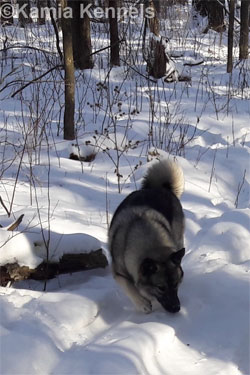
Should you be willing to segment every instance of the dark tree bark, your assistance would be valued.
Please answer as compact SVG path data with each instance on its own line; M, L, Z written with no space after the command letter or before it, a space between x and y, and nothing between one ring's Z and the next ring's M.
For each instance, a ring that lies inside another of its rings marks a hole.
M169 60L165 52L165 48L161 41L158 41L154 39L151 39L150 44L151 51L153 51L153 55L150 60L148 64L148 74L157 79L164 77L166 73L166 65Z
M154 0L154 6L157 14L159 15L161 10L161 0ZM165 2L168 3L168 2L169 1Z
M166 52L165 48L165 44L162 39L160 35L160 24L157 11L156 12L155 1L150 0L146 3L146 7L150 7L153 15L155 16L146 20L148 23L150 31L153 35L153 37L150 37L149 46L149 54L147 57L147 68L149 75L157 79L164 77L166 74L166 65L169 61L169 58Z
M159 15L157 11L157 7L155 5L156 1L150 0L149 0L146 5L151 8L152 12L153 14L154 12L154 17L148 19L149 23L149 26L150 30L154 35L159 36L160 34L160 28Z
M204 0L192 0L192 6L195 12L199 13L202 17L206 17L207 16L207 12L206 5Z
M47 0L37 0L36 7L37 5L38 11L38 16L39 16L37 21L39 25L45 24L46 21L44 11L43 13L42 8L45 8L48 4L47 5Z
M235 5L235 0L230 0L229 5L229 20L228 39L228 47L227 66L227 72L230 73L232 72L233 64L233 39L234 23Z
M85 69L91 69L93 66L93 62L91 54L92 52L91 38L90 29L90 20L87 12L81 12L81 10L87 7L91 2L88 0L69 0L68 5L72 8L73 12L72 24L71 26L72 30L73 48L74 64L76 69L84 70Z
M224 15L224 11L223 7L220 3L224 4L224 0L220 0L220 2L219 2L215 0L192 0L192 4L195 11L199 13L202 17L208 17L208 28L210 28L218 32L222 32L225 31Z
M26 24L31 23L32 23L32 20L30 16L30 1L28 0L17 0L17 3L19 7L19 23L20 27L25 27Z
M49 10L51 22L55 32L56 41L56 45L58 53L60 57L61 61L63 61L63 54L61 50L60 44L59 27L61 28L61 20L59 24L54 17L52 4L51 1L52 0L47 0L47 4L50 10L50 12ZM57 7L58 7L58 2L57 5L56 3Z
M64 139L69 140L75 139L74 115L75 109L75 83L74 68L73 51L72 38L71 23L71 19L62 16L62 22L63 44L64 58L65 80L65 100L64 123ZM62 9L64 9L67 5L67 0L60 0Z
M248 50L249 30L249 15L250 1L248 0L241 0L240 17L241 24L240 31L240 43L239 48L240 46L239 58L240 60L244 59L248 59Z
M119 66L120 64L119 49L119 37L118 30L117 9L117 0L109 0L109 5L108 3L109 11L109 15L110 35L110 42L111 46L110 61L111 65Z

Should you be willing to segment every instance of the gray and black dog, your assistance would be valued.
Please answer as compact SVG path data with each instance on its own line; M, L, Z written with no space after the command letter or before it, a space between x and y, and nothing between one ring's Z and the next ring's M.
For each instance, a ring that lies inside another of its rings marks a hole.
M183 271L181 267L181 261L185 253L183 240L184 228L184 216L179 199L184 189L184 179L182 170L177 162L164 159L151 166L143 180L141 189L132 193L119 205L114 214L109 230L109 248L112 258L112 268L114 277L137 308L141 311L149 314L152 310L151 302L155 299L168 311L173 313L180 311L180 302L178 296L178 287L183 277Z

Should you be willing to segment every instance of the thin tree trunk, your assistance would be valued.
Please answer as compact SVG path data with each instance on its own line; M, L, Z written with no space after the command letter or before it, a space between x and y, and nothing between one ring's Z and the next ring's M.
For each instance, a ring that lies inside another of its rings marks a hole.
M152 14L154 14L154 17L147 19L149 26L150 32L155 36L150 37L149 46L149 55L147 61L147 68L149 75L150 75L157 79L164 77L166 73L166 65L169 61L168 57L165 50L165 46L160 35L160 24L158 16L155 5L155 1L149 0L146 6L151 8Z
M228 39L228 48L227 67L227 72L230 73L232 72L233 64L233 40L234 22L235 4L235 0L230 0L229 5L229 20Z
M61 50L60 45L59 29L59 25L56 21L54 17L52 4L51 1L52 0L47 0L47 3L50 10L49 12L50 14L51 22L55 32L56 41L56 45L58 53L60 57L61 61L63 61L63 54ZM58 2L57 5L58 7Z
M75 109L75 85L74 66L73 53L72 38L71 23L71 19L62 16L62 22L63 44L64 58L65 80L65 100L64 123L64 139L71 140L75 139L74 115ZM67 0L60 0L62 9L64 9L67 5Z
M117 0L109 0L109 15L110 35L110 40L111 48L110 61L111 65L115 65L118 66L120 65L119 50L119 39L118 30L117 9Z
M240 43L239 48L240 46L239 58L240 60L244 59L248 59L248 49L249 29L249 7L250 1L248 0L241 0L240 17L241 22L240 33Z
M46 20L44 12L41 10L43 9L48 5L47 2L47 0L37 0L36 3L36 5L38 9L38 21L37 19L38 24L42 25L45 24Z
M80 70L87 69L91 69L93 66L93 62L91 54L92 52L91 38L90 29L90 20L87 12L81 15L81 9L88 7L91 1L85 0L69 0L68 5L73 9L73 15L71 28L72 28L73 51L74 61L75 68Z
M85 13L81 23L80 26L81 44L83 51L85 51L82 62L81 69L89 69L93 68L93 60L91 55L92 51L91 36L90 19L87 13ZM83 2L85 6L88 6L91 2L92 1L88 1L84 0Z
M32 20L30 16L30 1L28 0L17 0L17 3L19 7L19 21L20 27L25 27L26 24L31 23L32 23Z
M149 26L150 30L155 36L159 36L160 34L160 24L157 11L155 5L155 1L151 0L149 0L148 3L148 7L151 8L152 12L154 15L154 17L150 18L149 19Z

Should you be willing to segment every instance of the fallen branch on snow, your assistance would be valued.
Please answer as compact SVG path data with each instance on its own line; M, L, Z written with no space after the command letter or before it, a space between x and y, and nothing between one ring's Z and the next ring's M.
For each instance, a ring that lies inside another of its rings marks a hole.
M0 266L0 285L5 287L8 283L12 283L16 281L20 281L28 279L39 280L46 280L51 279L55 277L60 274L70 273L98 268L105 268L108 264L106 257L103 252L102 249L98 249L89 253L71 254L64 254L58 262L43 262L34 269L30 268L27 266L21 266L17 263L9 264L3 265L5 266Z

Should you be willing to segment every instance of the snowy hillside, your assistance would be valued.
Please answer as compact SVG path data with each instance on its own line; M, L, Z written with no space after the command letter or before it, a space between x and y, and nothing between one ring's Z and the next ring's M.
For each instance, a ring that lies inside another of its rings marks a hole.
M47 289L43 291L44 283L31 280L0 288L0 372L4 375L120 374L187 375L249 375L249 311L250 249L249 227L250 221L249 197L250 171L249 164L250 82L248 61L238 64L231 75L226 73L226 33L222 36L212 31L205 34L191 27L189 19L174 23L174 17L170 26L166 20L165 32L174 25L168 49L182 56L175 61L180 70L185 61L205 60L203 64L184 68L192 78L190 82L165 83L162 79L155 83L146 79L146 68L139 52L138 23L131 26L131 52L126 57L136 69L131 69L126 65L110 70L107 65L107 51L95 56L95 68L82 73L77 72L77 102L76 106L77 138L75 142L65 141L62 134L63 72L55 71L44 80L31 85L12 98L12 94L19 88L18 79L28 81L48 70L56 54L46 55L34 51L24 54L18 48L8 50L8 54L2 57L0 87L7 86L0 93L0 195L5 205L12 213L9 219L4 208L0 204L0 224L5 228L21 214L25 215L18 230L29 239L51 240L51 257L55 248L62 254L70 247L93 247L93 242L85 244L88 235L92 237L96 247L100 244L107 254L107 228L116 207L128 193L140 187L142 178L152 159L175 155L183 169L185 177L185 191L181 199L186 219L185 245L186 254L183 260L184 279L179 292L181 311L176 314L169 314L157 305L149 316L137 312L112 277L110 267L67 275L61 275L47 283ZM6 33L19 45L27 45L27 39L35 46L56 51L52 30L47 26L30 25L25 33L23 29L7 27L0 30L0 42L3 47ZM108 36L93 25L93 40L95 50L109 44ZM11 248L13 259L20 257L17 234L14 250L11 241L0 248L0 262ZM93 161L87 162L68 159L72 150L82 156L95 155ZM42 255L30 247L24 259L36 263Z

